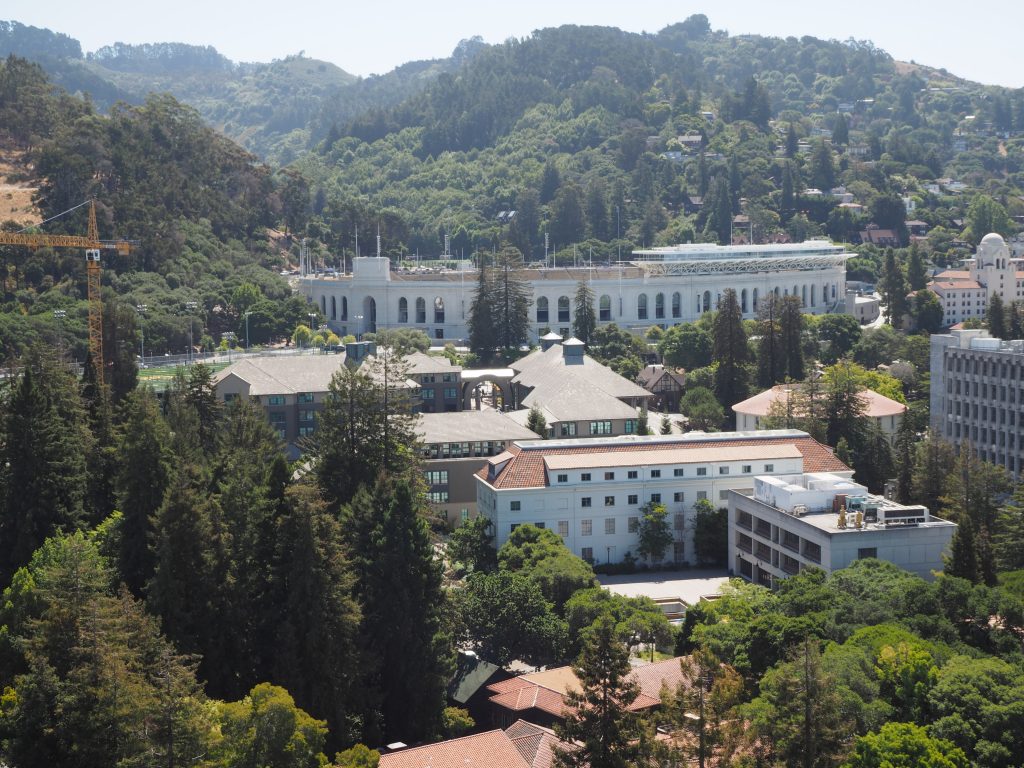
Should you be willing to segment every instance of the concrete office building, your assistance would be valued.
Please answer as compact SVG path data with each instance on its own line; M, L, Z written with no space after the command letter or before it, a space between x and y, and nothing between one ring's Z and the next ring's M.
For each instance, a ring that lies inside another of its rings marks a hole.
M848 566L857 559L874 558L885 560L925 578L943 569L943 555L948 549L957 525L932 515L921 505L903 505L885 498L868 494L866 487L838 474L826 473L800 473L795 475L760 476L753 478L753 489L729 491L728 549L731 568L736 575L770 588L781 580L811 565L829 572Z
M574 553L593 563L620 562L628 552L636 555L641 508L651 502L665 505L676 539L663 559L672 562L694 562L693 537L694 503L706 497L717 507L726 506L730 489L753 490L755 475L794 476L806 471L852 475L852 471L834 456L831 450L798 429L740 433L692 433L668 436L626 436L577 440L516 441L504 452L487 460L487 465L477 473L478 510L495 524L495 545L500 547L519 524L530 523L556 531Z
M1004 467L1016 479L1020 479L1024 468L1024 340L1006 341L990 337L986 330L955 330L947 334L934 334L930 340L930 426L943 438L959 448L967 444L982 459Z
M845 262L850 256L844 248L822 240L794 244L732 245L688 244L634 251L630 260L614 266L530 268L522 272L531 290L530 320L534 340L551 328L567 338L572 329L574 296L579 281L589 281L595 297L594 311L599 324L615 323L627 329L640 330L656 324L665 326L698 319L705 312L714 310L725 288L735 288L745 318L755 318L761 299L769 294L800 296L806 313L818 314L842 310L845 293ZM477 272L464 262L459 270L393 271L387 257L354 257L351 275L300 277L300 290L321 309L330 327L342 336L392 328L419 328L436 341L468 339L468 313L477 283Z

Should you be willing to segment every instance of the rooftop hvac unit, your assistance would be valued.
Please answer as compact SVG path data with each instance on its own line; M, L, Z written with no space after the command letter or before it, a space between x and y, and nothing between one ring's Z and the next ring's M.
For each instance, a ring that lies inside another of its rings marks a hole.
M793 507L793 513L795 517L801 517L807 513L807 509L806 505L802 504L798 504Z

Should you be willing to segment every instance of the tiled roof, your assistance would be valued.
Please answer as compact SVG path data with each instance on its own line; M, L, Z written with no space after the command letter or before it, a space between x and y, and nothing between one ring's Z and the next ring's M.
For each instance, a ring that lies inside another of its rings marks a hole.
M544 351L535 351L515 362L510 366L518 373L513 381L527 388L535 389L547 397L567 386L569 378L577 378L615 398L648 398L650 393L587 355L582 355L582 363L565 364L564 345L557 344Z
M404 355L404 360L407 367L407 373L417 375L435 373L455 373L463 371L461 366L453 365L447 358L430 355L418 351L414 351Z
M246 358L233 363L213 376L214 386L232 375L249 384L249 396L260 396L306 392L327 392L331 378L344 365L345 357L342 353L326 355L289 355Z
M501 729L441 742L420 747L406 749L380 756L379 768L532 768L512 740Z
M786 403L793 387L785 385L777 385L769 389L761 392L756 395L733 406L733 412L754 416L766 416L775 402ZM904 414L907 410L907 406L869 389L861 391L859 398L865 404L865 415L875 418Z
M773 445L793 445L803 457L803 472L847 472L852 471L834 455L831 449L802 432L790 430L780 435L779 431L713 434L697 433L675 436L627 437L605 440L567 441L532 441L524 446L514 442L500 458L508 463L493 480L488 480L488 467L482 469L476 474L497 489L534 488L546 486L545 456L600 454L611 452L623 452L662 451L668 448L698 451L728 446L747 447L759 447ZM495 458L490 460L493 464L502 463Z
M549 471L572 469L602 468L672 464L703 463L737 461L745 459L764 460L802 457L800 451L790 443L780 443L754 447L729 445L710 447L697 451L677 447L626 454L620 451L614 451L580 454L546 456L544 462Z
M425 413L418 416L416 431L424 444L494 441L528 440L537 438L536 434L505 414L494 410L465 410L456 412Z
M519 719L505 731L527 763L533 768L551 768L555 762L555 747L561 744L563 749L566 745L562 744L552 730Z
M928 284L928 288L935 289L947 290L956 289L970 289L979 290L983 288L978 282L970 280L958 280L954 281L933 281Z
M554 716L562 717L566 705L565 694L571 690L579 690L579 684L571 667L567 666L525 675L488 686L488 690L496 694L489 699L492 703L514 712L538 709ZM637 711L660 705L660 694L663 684L673 690L683 679L680 656L664 661L635 667L629 676L639 684L640 692L627 709Z

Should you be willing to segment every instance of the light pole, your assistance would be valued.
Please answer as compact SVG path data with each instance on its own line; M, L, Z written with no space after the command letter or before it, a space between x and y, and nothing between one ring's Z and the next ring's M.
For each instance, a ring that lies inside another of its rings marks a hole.
M193 362L194 354L193 331L194 320L193 316L198 306L197 301L189 301L184 305L188 313L189 327L189 347L187 359L189 364Z
M63 319L66 318L66 310L60 309L56 309L52 311L56 322L57 328L58 346L63 358L64 348L62 326Z
M144 314L148 308L146 304L136 304L136 309L140 317L139 329L140 327L140 367L145 367L144 356Z
M616 215L616 237L617 241L621 239L620 228L620 209L619 205L615 205ZM621 244L617 242L617 260L621 262Z

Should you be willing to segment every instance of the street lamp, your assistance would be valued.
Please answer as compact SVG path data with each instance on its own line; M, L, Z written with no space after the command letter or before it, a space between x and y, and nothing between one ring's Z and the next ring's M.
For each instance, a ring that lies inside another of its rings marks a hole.
M193 330L194 320L193 316L198 306L197 301L189 301L185 303L185 307L189 315L189 347L187 359L190 365L192 363L194 355Z
M140 367L145 367L144 356L144 322L143 324L144 314L148 308L146 304L136 304L136 309L139 314L140 318L139 326L140 330Z

